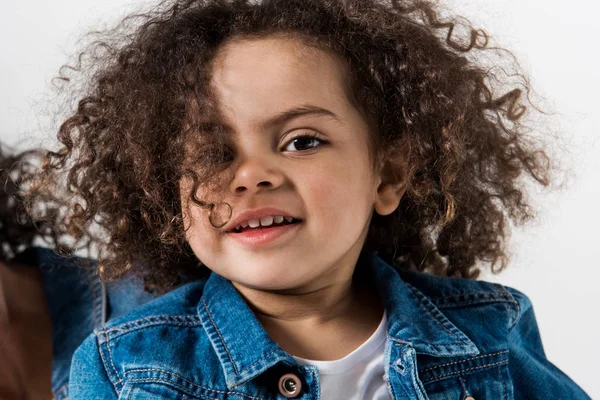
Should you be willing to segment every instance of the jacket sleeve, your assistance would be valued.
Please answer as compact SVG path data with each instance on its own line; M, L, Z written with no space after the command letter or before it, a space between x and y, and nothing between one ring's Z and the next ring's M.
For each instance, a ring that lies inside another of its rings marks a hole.
M513 383L515 400L526 399L551 398L557 399L586 400L591 398L565 374L555 366L546 358L532 305L528 297L515 289L507 288L514 299L513 321L509 329L508 341L509 347L509 369Z
M81 345L74 353L71 365L69 387L69 400L104 400L117 399L118 396L107 374L104 363L101 357L96 334L92 333Z

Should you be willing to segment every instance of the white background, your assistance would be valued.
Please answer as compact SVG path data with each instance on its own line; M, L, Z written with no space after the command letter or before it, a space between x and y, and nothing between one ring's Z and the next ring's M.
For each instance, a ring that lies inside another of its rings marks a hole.
M598 69L600 58L598 18L600 6L593 0L453 0L447 5L467 17L477 26L485 28L499 44L512 50L530 75L537 94L547 100L542 105L554 113L543 128L561 136L554 149L561 155L562 166L570 171L565 190L536 194L535 201L541 211L537 223L515 232L512 237L512 260L508 269L499 276L483 276L520 289L532 299L548 358L584 388L592 398L600 398L599 340L600 268L599 218L600 178L600 76ZM100 28L104 22L114 23L130 9L132 3L121 0L2 1L0 8L0 137L4 142L23 148L37 145L53 136L51 115L55 107L50 82L60 67L77 48L76 41L90 28Z

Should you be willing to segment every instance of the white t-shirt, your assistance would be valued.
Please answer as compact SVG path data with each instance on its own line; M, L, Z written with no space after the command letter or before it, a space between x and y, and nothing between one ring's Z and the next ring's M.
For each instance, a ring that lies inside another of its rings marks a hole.
M386 316L384 312L382 320L376 330L360 347L341 359L330 361L320 361L310 360L294 357L299 364L316 366L319 371L321 390L321 399L326 400L391 400L384 378L384 351L386 339Z

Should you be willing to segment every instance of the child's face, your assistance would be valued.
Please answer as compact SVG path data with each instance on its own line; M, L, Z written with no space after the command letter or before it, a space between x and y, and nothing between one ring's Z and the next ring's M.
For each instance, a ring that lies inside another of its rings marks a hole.
M222 113L232 131L231 140L236 156L228 171L230 175L222 192L216 193L200 189L197 196L204 201L229 203L233 210L231 221L221 229L215 228L209 223L207 210L198 207L189 201L190 182L182 181L182 201L189 243L197 256L208 268L240 285L263 290L274 290L324 287L351 274L366 237L373 209L385 215L396 209L402 193L398 188L380 184L380 177L373 169L370 154L370 133L365 119L350 103L344 89L347 68L342 60L331 54L305 46L294 40L278 38L228 42L215 59L212 83ZM244 228L241 233L233 231L239 216L246 211L259 211L259 215L293 217L301 222L283 226L254 229ZM271 120L287 111L317 109L322 111L281 119Z

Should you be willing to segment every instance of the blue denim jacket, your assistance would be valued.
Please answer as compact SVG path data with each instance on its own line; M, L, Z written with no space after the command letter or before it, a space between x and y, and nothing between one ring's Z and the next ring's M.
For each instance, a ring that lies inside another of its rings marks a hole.
M318 370L314 367L298 365L292 357L271 340L242 298L229 281L213 273L208 279L187 284L120 317L114 318L95 330L76 351L72 360L69 389L71 399L237 399L242 400L283 399L278 382L284 374L294 374L302 384L301 399L320 399ZM376 257L369 257L369 266L388 315L385 378L391 398L407 400L459 400L471 396L477 399L590 399L575 383L546 359L531 304L527 297L516 290L487 282L434 276L391 267Z

